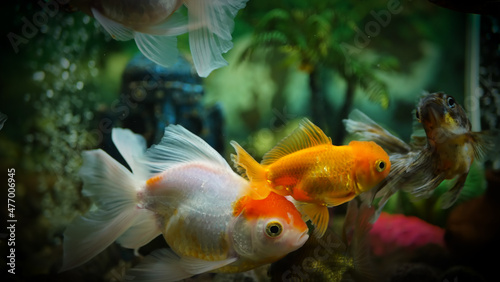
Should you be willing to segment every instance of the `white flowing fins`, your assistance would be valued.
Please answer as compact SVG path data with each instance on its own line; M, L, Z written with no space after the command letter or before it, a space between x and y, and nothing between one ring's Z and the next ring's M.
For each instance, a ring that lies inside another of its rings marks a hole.
M221 56L233 47L231 34L234 28L234 19L239 10L245 7L248 0L185 0L184 4L188 9L187 19L182 13L174 12L161 24L137 30L125 26L106 17L93 7L91 10L94 16L109 34L116 40L123 41L134 39L139 49L147 58L160 65L167 67L175 63L178 53L176 36L188 32L190 48L196 70L200 77L207 77L213 70L225 66L229 63Z
M103 27L110 35L114 39L120 41L126 41L134 38L134 32L133 30L122 25L108 18L100 13L97 9L91 8L92 13L95 18Z
M73 221L67 228L64 234L63 251L63 264L61 272L83 264L91 259L105 249L117 239L127 248L138 248L162 233L156 223L156 218L153 212L138 207L139 201L136 194L144 181L141 170L133 159L143 152L145 143L142 138L128 130L118 130L114 129L112 133L112 140L135 174L132 173L102 150L87 151L83 153L84 163L80 171L84 184L82 193L93 201L97 209L89 212ZM149 231L144 233L145 228Z
M127 248L138 249L162 233L155 212L144 208L138 193L144 189L145 182L151 176L170 168L192 162L203 162L233 174L232 169L222 156L199 137L178 125L170 125L165 130L164 136L160 144L152 146L149 150L145 150L145 139L127 129L112 129L112 141L131 169L130 171L102 150L87 151L83 153L84 162L80 172L84 184L82 193L93 201L96 208L77 218L67 228L64 234L63 250L64 254L62 271L80 266L94 257L115 241ZM185 278L222 267L236 261L233 257L217 261L208 261L178 256L167 251L159 251L146 259L145 264L131 272L131 276L152 281L169 279L173 281ZM140 271L146 269L145 273Z
M113 128L112 133L112 139L113 143L131 169L132 173L138 181L143 181L147 180L148 175L148 171L142 164L139 160L142 158L146 150L146 141L141 135L132 133L129 129Z
M228 65L227 61L221 56L233 47L232 38L231 34L234 27L234 18L240 9L244 8L248 0L185 0L184 2L188 9L189 23L190 26L201 26L189 31L189 42L194 64L200 77L207 77L213 70Z
M173 65L176 61L178 57L177 40L176 36L188 32L187 18L179 13L174 13L162 24L148 28L144 33L129 28L108 18L95 9L91 9L94 16L108 33L116 40L123 41L134 39L140 51L150 60L160 65L167 67Z
M218 261L207 261L194 258L180 257L169 249L160 249L147 256L137 267L135 267L126 273L125 280L128 281L132 280L145 282L160 281L164 282L171 281L177 281L188 278L192 276L220 268L236 261L236 258L230 258Z
M164 135L161 141L158 145L154 145L145 153L144 164L152 174L151 176L155 175L175 166L195 162L205 162L213 166L217 166L224 169L229 173L234 173L225 159L214 149L202 139L189 131L180 125L169 125L165 130Z

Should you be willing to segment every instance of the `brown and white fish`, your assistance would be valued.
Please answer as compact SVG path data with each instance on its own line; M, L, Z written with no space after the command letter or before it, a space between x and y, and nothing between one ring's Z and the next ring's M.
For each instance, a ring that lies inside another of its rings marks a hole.
M464 110L453 97L442 92L424 95L419 101L415 114L417 122L421 124L425 132L425 136L412 136L413 140L408 144L396 137L358 110L353 111L344 123L348 132L359 136L363 139L374 141L384 148L389 154L392 166L389 174L376 188L378 192L375 197L383 197L378 205L379 212L390 196L399 190L409 191L420 197L430 196L434 190L445 179L457 179L452 188L443 195L443 208L448 208L457 200L467 178L471 164L475 160L482 157L493 145L493 132L472 132L470 122Z

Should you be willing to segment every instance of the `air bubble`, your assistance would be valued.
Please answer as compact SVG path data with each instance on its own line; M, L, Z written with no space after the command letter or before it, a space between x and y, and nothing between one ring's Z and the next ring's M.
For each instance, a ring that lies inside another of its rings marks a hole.
M63 68L66 69L70 66L70 64L69 60L63 57L63 58L60 59L60 63Z
M88 24L90 21L90 17L86 15L86 16L83 17L82 21L84 24Z
M82 90L84 86L84 83L82 81L78 81L76 84L76 88L79 90Z
M44 80L45 76L45 73L42 71L38 71L33 74L33 80L37 81L41 81Z

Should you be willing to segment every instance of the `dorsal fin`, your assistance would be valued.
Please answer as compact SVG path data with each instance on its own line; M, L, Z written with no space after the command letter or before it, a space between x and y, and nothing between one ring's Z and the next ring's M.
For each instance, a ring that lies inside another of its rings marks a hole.
M171 124L165 128L164 135L159 144L151 146L146 152L143 162L153 175L160 173L172 167L177 165L195 162L204 162L226 170L231 173L233 173L232 169L223 157L214 149L202 139L189 131L180 125L175 125Z
M303 149L327 144L331 146L332 142L331 139L327 136L324 133L320 128L314 125L309 119L305 118L301 120L298 128L294 130L291 134L280 141L276 146L263 156L262 165L268 165L273 163L285 156Z

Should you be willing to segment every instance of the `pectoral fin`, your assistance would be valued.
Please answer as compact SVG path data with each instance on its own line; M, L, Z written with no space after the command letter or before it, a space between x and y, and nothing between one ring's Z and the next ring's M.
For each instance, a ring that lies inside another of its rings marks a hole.
M302 215L304 221L310 220L315 227L314 234L317 238L321 238L324 234L328 226L329 218L328 208L324 205L313 203L299 202L295 201L294 203L297 209Z
M500 130L489 130L491 131L473 132L470 135L473 142L472 142L475 158L479 159L483 159L488 156L491 152L496 158L498 155L498 153L494 153L493 147L500 142Z
M460 175L455 184L451 189L444 194L443 193L441 206L444 210L450 207L455 203L459 196L464 186L468 173L467 173Z
M134 37L137 45L142 54L152 61L160 65L167 67L172 65L176 62L178 58L177 39L175 36L166 36L152 35L144 33L136 32Z
M91 9L92 13L97 20L103 27L111 36L114 39L120 41L126 41L132 39L134 36L134 32L133 30L122 25L110 19L103 15L97 10L93 8Z

